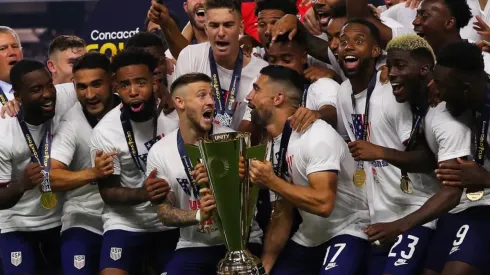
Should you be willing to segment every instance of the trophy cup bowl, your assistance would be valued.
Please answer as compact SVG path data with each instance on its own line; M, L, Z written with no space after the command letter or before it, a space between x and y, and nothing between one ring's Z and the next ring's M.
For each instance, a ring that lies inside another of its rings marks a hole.
M224 258L217 264L217 275L262 275L266 274L261 261L247 250L247 246L257 200L258 188L250 186L247 172L242 180L239 174L239 163L242 156L248 159L247 153L250 148L250 134L238 132L211 135L209 140L200 140L198 146L193 148L186 146L188 152L198 148L200 157L207 170L209 181L209 186L216 202L216 209L212 215L219 229L228 250ZM254 150L262 154L263 159L265 156L265 146Z

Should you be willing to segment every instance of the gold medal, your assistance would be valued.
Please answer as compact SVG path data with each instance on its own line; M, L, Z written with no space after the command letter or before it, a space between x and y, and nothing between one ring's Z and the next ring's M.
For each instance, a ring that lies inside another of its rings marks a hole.
M411 181L408 176L402 176L400 180L400 187L403 192L408 194L412 194L413 192L413 186L411 182Z
M52 209L56 207L57 205L57 198L55 194L51 192L44 192L46 193L42 193L40 201L42 206L46 209Z
M473 192L466 190L466 197L471 201L477 201L481 199L484 195L484 191L482 190L477 191Z
M362 169L358 168L354 174L353 177L353 182L356 187L360 187L364 186L364 185L366 181L366 174L364 169Z

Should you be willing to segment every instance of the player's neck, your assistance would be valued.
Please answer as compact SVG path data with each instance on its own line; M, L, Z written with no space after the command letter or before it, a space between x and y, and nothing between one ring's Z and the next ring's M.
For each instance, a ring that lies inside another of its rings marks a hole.
M196 129L196 127L187 119L181 119L179 123L180 131L183 140L185 144L196 144L198 140L204 138L207 134L207 133L201 130Z
M10 81L10 79L8 75L7 76L3 77L5 76L0 76L0 81L2 81L6 83L11 84Z
M208 37L204 30L200 30L196 28L193 25L192 29L193 28L194 37L199 45L201 43L207 42L209 41Z
M238 57L239 49L240 48L235 48L237 49L232 49L232 51L230 55L226 56L222 56L218 57L214 56L217 63L219 65L224 68L229 70L233 70L235 66L235 63ZM244 64L245 62L245 55L244 57Z
M29 124L31 125L38 126L43 124L47 121L50 120L38 114L30 114L29 112L25 112L24 115L24 121Z
M271 116L270 122L266 127L267 132L274 138L282 134L284 127L285 124L289 117L293 115L296 109L292 108L285 108L283 109L276 109L276 111L273 116L272 118Z
M352 89L354 94L358 94L362 92L367 89L370 81L372 77L376 72L376 70L374 66L369 66L367 70L355 76L354 78L350 79L351 85L352 85Z
M104 110L99 114L95 117L99 122L110 110L111 110L117 106L120 102L118 95L112 94L108 103L104 105Z
M436 53L442 48L446 45L449 44L463 40L462 39L458 30L458 32L449 33L440 39L438 45L434 46L433 49Z

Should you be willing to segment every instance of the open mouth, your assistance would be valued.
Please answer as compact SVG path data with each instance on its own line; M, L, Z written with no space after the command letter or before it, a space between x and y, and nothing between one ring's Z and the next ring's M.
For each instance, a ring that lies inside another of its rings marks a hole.
M13 66L19 61L15 60L12 60L14 61L10 61L8 64L9 66Z
M348 55L344 57L344 63L346 68L349 69L356 69L358 67L359 63L359 59L356 57L352 55Z
M223 50L227 49L228 45L229 47L229 42L219 41L217 41L216 44L217 48L221 50Z
M213 120L213 112L212 110L208 110L203 113L203 117L206 122L212 122Z
M132 112L138 112L142 111L144 107L144 103L142 102L133 102L131 103L130 104L130 108Z
M396 96L400 96L403 90L403 85L399 83L391 83L392 88L393 90L393 94Z
M326 12L322 11L318 11L317 13L318 19L320 24L325 25L327 24L330 17L329 16Z
M416 34L420 37L424 38L425 37L425 33L423 33L423 32L418 30L414 30Z
M205 11L203 7L201 7L197 9L195 14L199 17L203 19L204 19L205 15Z
M44 102L41 106L41 108L45 111L52 111L54 109L54 105L55 106L53 101L48 101Z
M98 105L101 101L97 99L98 100L91 100L87 102L87 108L89 109L93 109L97 108Z

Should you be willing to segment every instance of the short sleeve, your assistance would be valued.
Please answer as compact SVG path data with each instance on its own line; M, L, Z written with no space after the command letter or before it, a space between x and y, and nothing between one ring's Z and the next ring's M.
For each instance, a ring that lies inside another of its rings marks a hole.
M389 127L393 127L395 130L400 142L404 144L409 138L411 133L412 127L412 123L413 117L412 112L408 103L398 103L395 98L392 92L391 86L387 88L385 87L383 91L383 101L382 106L384 119L388 122Z
M308 175L316 172L332 170L336 171L340 171L340 164L343 157L343 149L345 145L340 137L332 136L336 133L327 129L326 123L316 125L311 130L306 141L308 141L301 145L306 149L301 153L300 157L305 165L306 167L306 175Z
M438 146L438 162L446 161L448 160L471 155L471 133L470 129L460 122L452 118L447 111L443 111L439 116L433 119L434 125L432 127Z
M146 177L148 177L153 170L157 168L157 177L166 180L169 184L172 192L174 190L173 189L166 171L164 162L163 162L161 154L161 146L158 146L158 144L155 144L150 150L148 154L146 168Z
M184 74L193 72L191 65L195 63L194 62L191 58L190 46L185 47L180 53L175 66L175 70L172 76L172 82L176 80L179 76L184 75Z
M6 186L11 181L12 171L12 160L13 154L10 146L6 145L4 137L0 140L0 186Z
M56 94L57 98L56 103L56 115L60 117L63 117L78 101L78 100L75 88L73 83L66 83L64 84L59 84L55 86L56 88L57 93Z
M101 149L104 153L114 152L118 150L113 144L108 136L103 133L97 128L95 128L92 133L90 145L90 150L92 166L95 167L95 162L96 152ZM121 173L120 156L114 156L113 159L114 175L120 175Z
M60 125L59 128L53 138L52 147L51 157L56 160L61 162L67 166L69 166L73 159L76 149L77 140L76 127L76 122L65 120L63 120Z
M338 92L340 85L334 81L330 79L326 78L321 78L314 83L309 86L306 102L306 108L317 111L322 107L326 105L329 105L336 108L337 104L337 98Z

